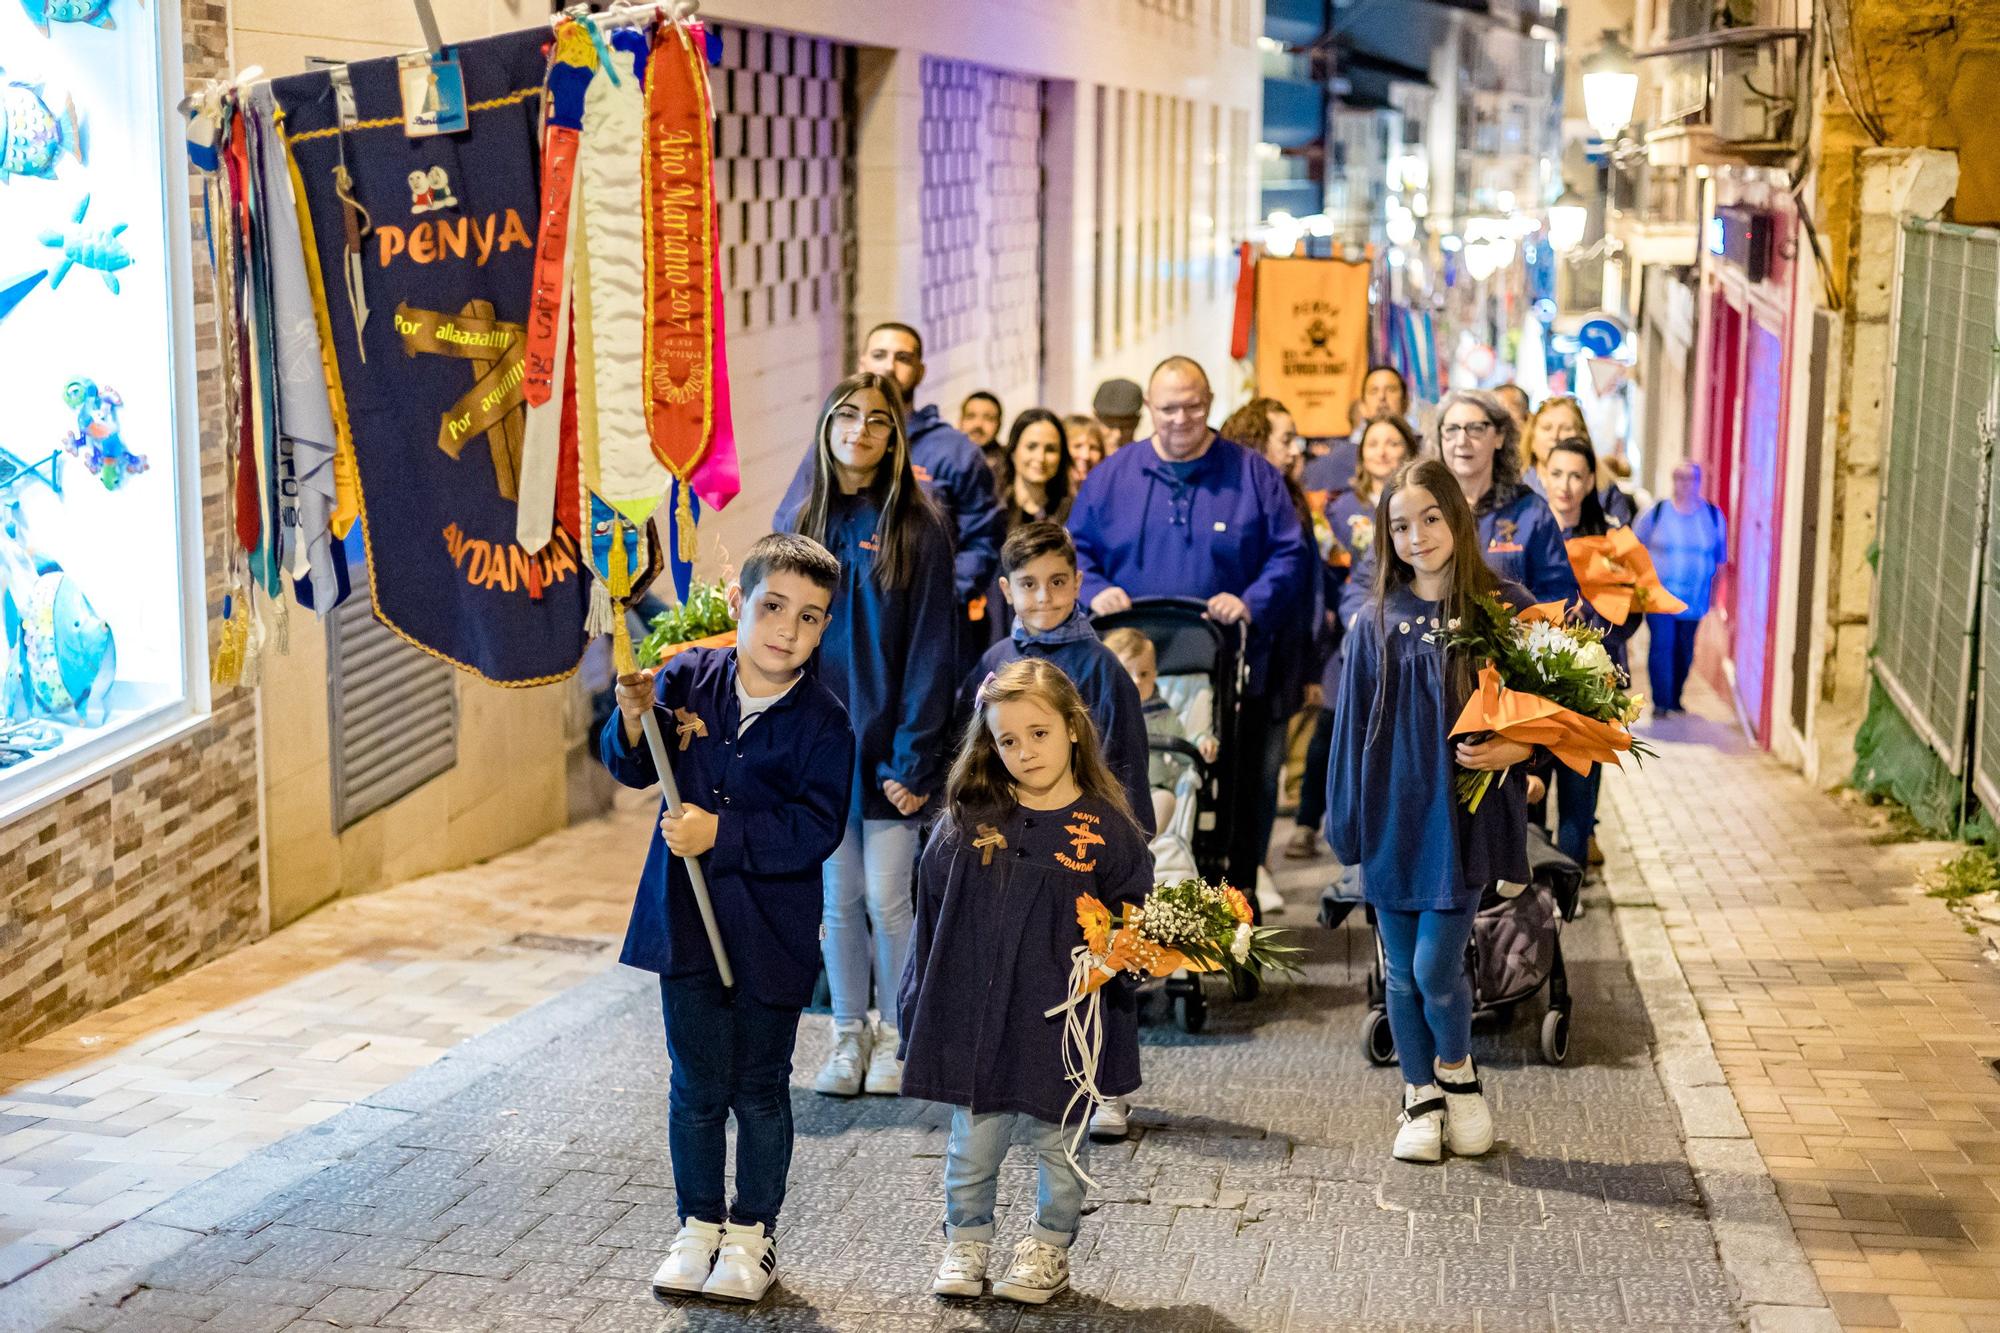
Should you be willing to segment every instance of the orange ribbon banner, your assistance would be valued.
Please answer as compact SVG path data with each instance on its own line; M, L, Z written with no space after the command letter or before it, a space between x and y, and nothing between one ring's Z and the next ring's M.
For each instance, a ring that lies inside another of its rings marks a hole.
M1349 408L1360 395L1368 358L1370 264L1327 259L1266 257L1256 263L1256 393L1279 399L1291 410L1299 435L1317 437L1344 436L1350 431Z
M690 478L709 447L713 424L714 298L715 264L711 192L713 164L703 56L699 46L679 26L662 25L649 66L643 171L647 316L644 357L648 393L646 420L652 449L659 461L684 483Z
M1634 612L1675 615L1687 609L1687 604L1664 589L1648 552L1631 528L1620 527L1603 536L1570 538L1565 546L1584 599L1613 625L1624 625Z

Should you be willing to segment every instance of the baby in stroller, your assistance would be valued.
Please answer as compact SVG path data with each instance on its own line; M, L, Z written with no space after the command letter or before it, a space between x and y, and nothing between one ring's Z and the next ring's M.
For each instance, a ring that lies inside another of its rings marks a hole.
M1133 681L1141 699L1149 738L1191 742L1204 763L1214 763L1220 750L1212 726L1213 694L1202 676L1182 676L1159 680L1157 666L1157 651L1151 639L1134 627L1114 629L1103 639ZM1154 747L1149 758L1149 781L1159 842L1176 838L1182 850L1189 847L1191 830L1177 830L1175 816L1180 809L1192 815L1191 797L1198 785L1192 758L1172 748ZM1184 854L1193 875L1191 849ZM1161 850L1177 850L1155 846L1156 865Z

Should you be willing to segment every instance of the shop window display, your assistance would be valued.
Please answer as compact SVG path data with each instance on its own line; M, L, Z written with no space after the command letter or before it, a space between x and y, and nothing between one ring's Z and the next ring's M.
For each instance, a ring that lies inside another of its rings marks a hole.
M187 256L169 239L185 233L185 216L170 190L185 181L162 70L176 21L153 0L18 0L0 7L0 616L6 639L0 665L0 812L15 806L188 713L190 622L184 575L197 513L183 460L192 444L184 307Z

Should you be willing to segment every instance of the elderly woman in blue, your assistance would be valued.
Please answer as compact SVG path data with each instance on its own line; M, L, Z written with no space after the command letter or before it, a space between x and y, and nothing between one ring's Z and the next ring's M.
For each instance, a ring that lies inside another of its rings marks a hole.
M1437 1162L1447 1142L1457 1156L1482 1155L1493 1143L1493 1124L1469 1051L1473 994L1463 960L1482 893L1497 881L1527 881L1524 774L1512 771L1534 754L1530 747L1497 737L1452 739L1448 731L1473 689L1479 663L1445 648L1440 632L1480 595L1496 595L1518 606L1528 594L1498 579L1483 559L1472 513L1453 473L1433 458L1402 467L1385 487L1378 507L1377 570L1371 593L1347 638L1329 774L1327 838L1341 864L1360 867L1363 896L1374 909L1387 975L1387 1009L1406 1085L1393 1155L1408 1161ZM1460 768L1499 774L1475 812L1465 808L1454 787Z
M1498 399L1483 391L1455 390L1443 397L1428 444L1432 456L1440 458L1453 475L1475 519L1483 559L1499 578L1525 587L1535 602L1574 603L1579 592L1557 525L1545 501L1523 483L1517 424ZM1350 623L1367 598L1373 579L1372 555L1358 565L1342 595L1342 623Z

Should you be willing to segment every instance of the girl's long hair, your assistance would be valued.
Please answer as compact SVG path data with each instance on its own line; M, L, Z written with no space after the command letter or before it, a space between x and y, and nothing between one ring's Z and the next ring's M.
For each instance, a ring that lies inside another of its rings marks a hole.
M1581 504L1579 518L1572 535L1579 536L1603 536L1610 530L1610 524L1604 510L1597 486L1598 462L1594 449L1587 437L1563 437L1551 446L1550 457L1559 452L1569 452L1584 460L1591 480Z
M1492 394L1481 390L1453 390L1444 395L1432 419L1431 429L1427 442L1434 457L1443 459L1442 434L1447 413L1458 404L1470 404L1479 408L1497 432L1497 443L1493 459L1492 485L1479 503L1479 513L1511 501L1518 492L1523 477L1519 428L1500 400Z
M1377 500L1374 547L1378 553L1373 601L1376 632L1386 667L1386 603L1415 582L1416 570L1396 551L1391 520L1391 504L1396 494L1413 487L1428 490L1442 512L1453 537L1453 561L1438 618L1448 623L1460 617L1477 597L1498 595L1501 583L1484 561L1475 519L1453 473L1439 458L1427 457L1403 464L1385 483ZM1474 691L1479 663L1462 653L1446 650L1447 715L1455 717ZM1367 737L1371 744L1379 732L1385 669L1379 669Z
M1365 420L1356 450L1356 470L1350 484L1352 490L1361 498L1370 498L1370 491L1375 485L1373 477L1367 472L1361 456L1368 434L1377 424L1385 424L1393 428L1403 442L1405 464L1421 455L1421 443L1417 433L1404 418L1394 415L1385 415Z
M834 497L840 493L831 446L834 411L861 390L874 389L883 395L893 422L890 440L867 491L875 500L881 515L874 575L878 586L885 590L901 589L910 583L920 551L919 525L941 523L937 512L916 481L910 457L903 396L894 378L862 371L839 382L827 396L818 419L811 490L796 522L796 531L826 545Z
M973 715L966 728L946 783L946 810L960 833L971 831L981 819L995 820L1009 816L1017 804L1011 779L987 723L992 708L1001 703L1029 700L1039 701L1056 714L1075 738L1071 752L1071 773L1082 795L1106 803L1137 828L1124 790L1107 765L1091 715L1075 685L1059 668L1043 658L1024 658L1001 667L981 688Z
M1035 407L1023 411L1013 420L1007 444L1000 457L996 474L997 495L1002 506L1017 523L1029 517L1017 508L1014 488L1016 475L1015 452L1027 427L1039 423L1051 424L1056 432L1059 449L1058 470L1046 485L1046 507L1043 516L1059 523L1066 518L1073 484L1073 458L1070 447L1067 427L1059 415L1047 408Z

